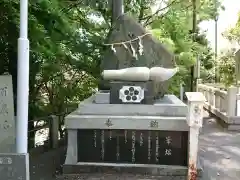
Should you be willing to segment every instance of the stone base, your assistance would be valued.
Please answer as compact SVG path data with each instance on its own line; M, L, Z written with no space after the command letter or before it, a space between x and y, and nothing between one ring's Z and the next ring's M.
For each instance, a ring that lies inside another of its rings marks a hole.
M240 118L236 116L232 117L227 116L226 113L223 113L221 112L217 109L211 106L207 103L205 101L204 108L209 114L211 116L215 117L217 119L219 124L225 129L231 131L240 131Z
M214 117L219 125L226 130L231 131L238 131L240 130L240 126L235 124L231 124L225 120L210 112L209 111L209 115L212 117ZM228 119L228 117L224 118L227 119Z
M79 175L62 175L57 177L57 180L83 180L81 179L88 180L125 180L186 180L186 176L160 176L156 177L150 176L144 176L134 175L128 174L130 175L124 174L126 175L118 174L120 175L112 174L83 174ZM202 178L200 177L199 177L195 180L199 180Z
M71 165L65 164L63 166L63 174L85 174L89 173L112 174L117 174L119 173L123 175L126 174L138 175L161 176L187 176L187 167L185 166L165 165L161 165L139 164L129 164L107 163L90 163L80 162L75 165ZM198 158L197 164L198 176L202 176L203 170L203 168L202 163L200 158Z
M0 153L0 172L1 176L0 179L3 180L24 180L28 180L30 179L29 170L29 154L13 153Z
M149 179L154 180L185 180L187 176L187 167L182 166L150 165L145 165L137 164L131 165L131 164L99 163L78 163L75 165L71 165L63 164L63 175L58 177L59 180L68 179L76 180L79 179L100 179L104 178L106 180L120 179L137 180ZM202 178L203 170L200 160L198 160L198 179Z
M174 95L166 95L162 98L160 99L156 99L153 105L149 104L109 104L110 102L110 93L106 91L100 91L95 94L80 103L77 110L72 113L66 117L66 121L70 121L67 119L71 119L72 114L73 115L94 115L101 116L101 115L116 116L157 116L186 117L188 110L186 104L185 104L179 99Z

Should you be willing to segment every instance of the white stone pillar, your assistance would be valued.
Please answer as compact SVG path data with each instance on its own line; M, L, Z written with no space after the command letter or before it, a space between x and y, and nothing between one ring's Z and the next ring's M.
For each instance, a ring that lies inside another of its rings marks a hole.
M237 100L237 94L238 92L237 87L232 86L228 88L227 97L227 116L229 117L236 116Z
M189 137L189 145L188 174L188 180L196 180L197 178L197 166L198 148L199 133L201 126L202 128L203 120L202 122L203 116L203 105L205 101L205 99L204 95L200 92L186 92L186 94L188 101L188 109L187 122L190 128Z

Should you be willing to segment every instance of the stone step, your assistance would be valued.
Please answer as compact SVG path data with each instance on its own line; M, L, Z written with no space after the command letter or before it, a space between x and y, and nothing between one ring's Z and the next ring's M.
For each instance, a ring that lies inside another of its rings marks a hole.
M92 174L81 174L77 175L71 174L67 174L61 175L57 177L57 180L186 180L186 176L152 176L142 175L124 174L105 174L101 173L97 174L90 173Z

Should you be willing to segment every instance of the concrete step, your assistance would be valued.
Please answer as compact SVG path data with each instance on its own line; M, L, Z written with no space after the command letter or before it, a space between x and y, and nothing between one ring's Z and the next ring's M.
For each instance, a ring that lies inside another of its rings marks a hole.
M124 174L105 174L101 173L97 174L93 173L95 174L90 173L92 174L78 174L80 175L69 174L61 175L57 177L57 180L186 180L186 177L184 176L152 176L142 175Z

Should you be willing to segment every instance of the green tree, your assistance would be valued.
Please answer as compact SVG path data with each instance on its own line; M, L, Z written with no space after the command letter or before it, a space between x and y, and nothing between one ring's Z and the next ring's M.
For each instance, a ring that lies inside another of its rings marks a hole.
M231 49L221 52L221 56L219 58L219 66L221 79L222 83L223 83L227 86L231 85L231 84L235 83L235 78L236 80L235 73L235 62L234 55L235 57L236 48L231 48ZM238 15L238 19L234 27L227 29L223 34L226 39L231 43L236 45L236 47L239 47L240 43L240 12Z
M104 49L103 43L111 26L111 0L87 0L89 1L76 0L66 1L54 0L29 1L29 28L30 50L30 77L29 118L51 114L64 113L67 107L84 99L95 92L100 74L100 64ZM124 8L127 13L134 17L148 29L152 31L154 35L176 54L176 60L180 68L180 72L172 81L171 92L177 93L179 84L184 82L187 86L189 79L189 68L195 61L197 54L202 54L203 71L211 67L211 51L204 35L198 32L197 42L192 43L192 35L190 31L192 28L192 8L189 0L166 0L162 1L152 0L125 0ZM14 90L14 94L16 98L17 66L17 40L19 32L19 0L1 0L0 5L0 73L8 72L13 75ZM207 19L213 18L215 12L210 0L201 0L198 8L199 18L198 23ZM34 124L29 124L30 130Z
M219 58L219 66L218 64L220 76L220 81L227 87L234 83L235 83L236 76L235 75L235 49L232 49L228 50L221 52L221 54Z
M171 42L171 48L174 52L176 56L177 63L180 68L180 72L172 80L173 82L170 90L177 95L180 88L175 85L185 84L186 90L189 90L190 80L190 75L189 71L190 67L196 63L197 56L201 61L201 71L202 77L209 80L213 78L212 74L210 69L213 67L213 53L211 49L204 33L200 33L199 27L197 29L197 33L195 37L196 41L197 42L193 42L192 25L192 6L191 2L187 1L183 1L184 3L177 1L168 1L169 7L166 11L155 18L150 27L153 28L156 36L160 39L162 39L166 42ZM217 13L215 7L212 6L211 1L198 1L197 11L198 15L198 24L205 20L213 19ZM219 2L217 2L217 12L221 7Z

